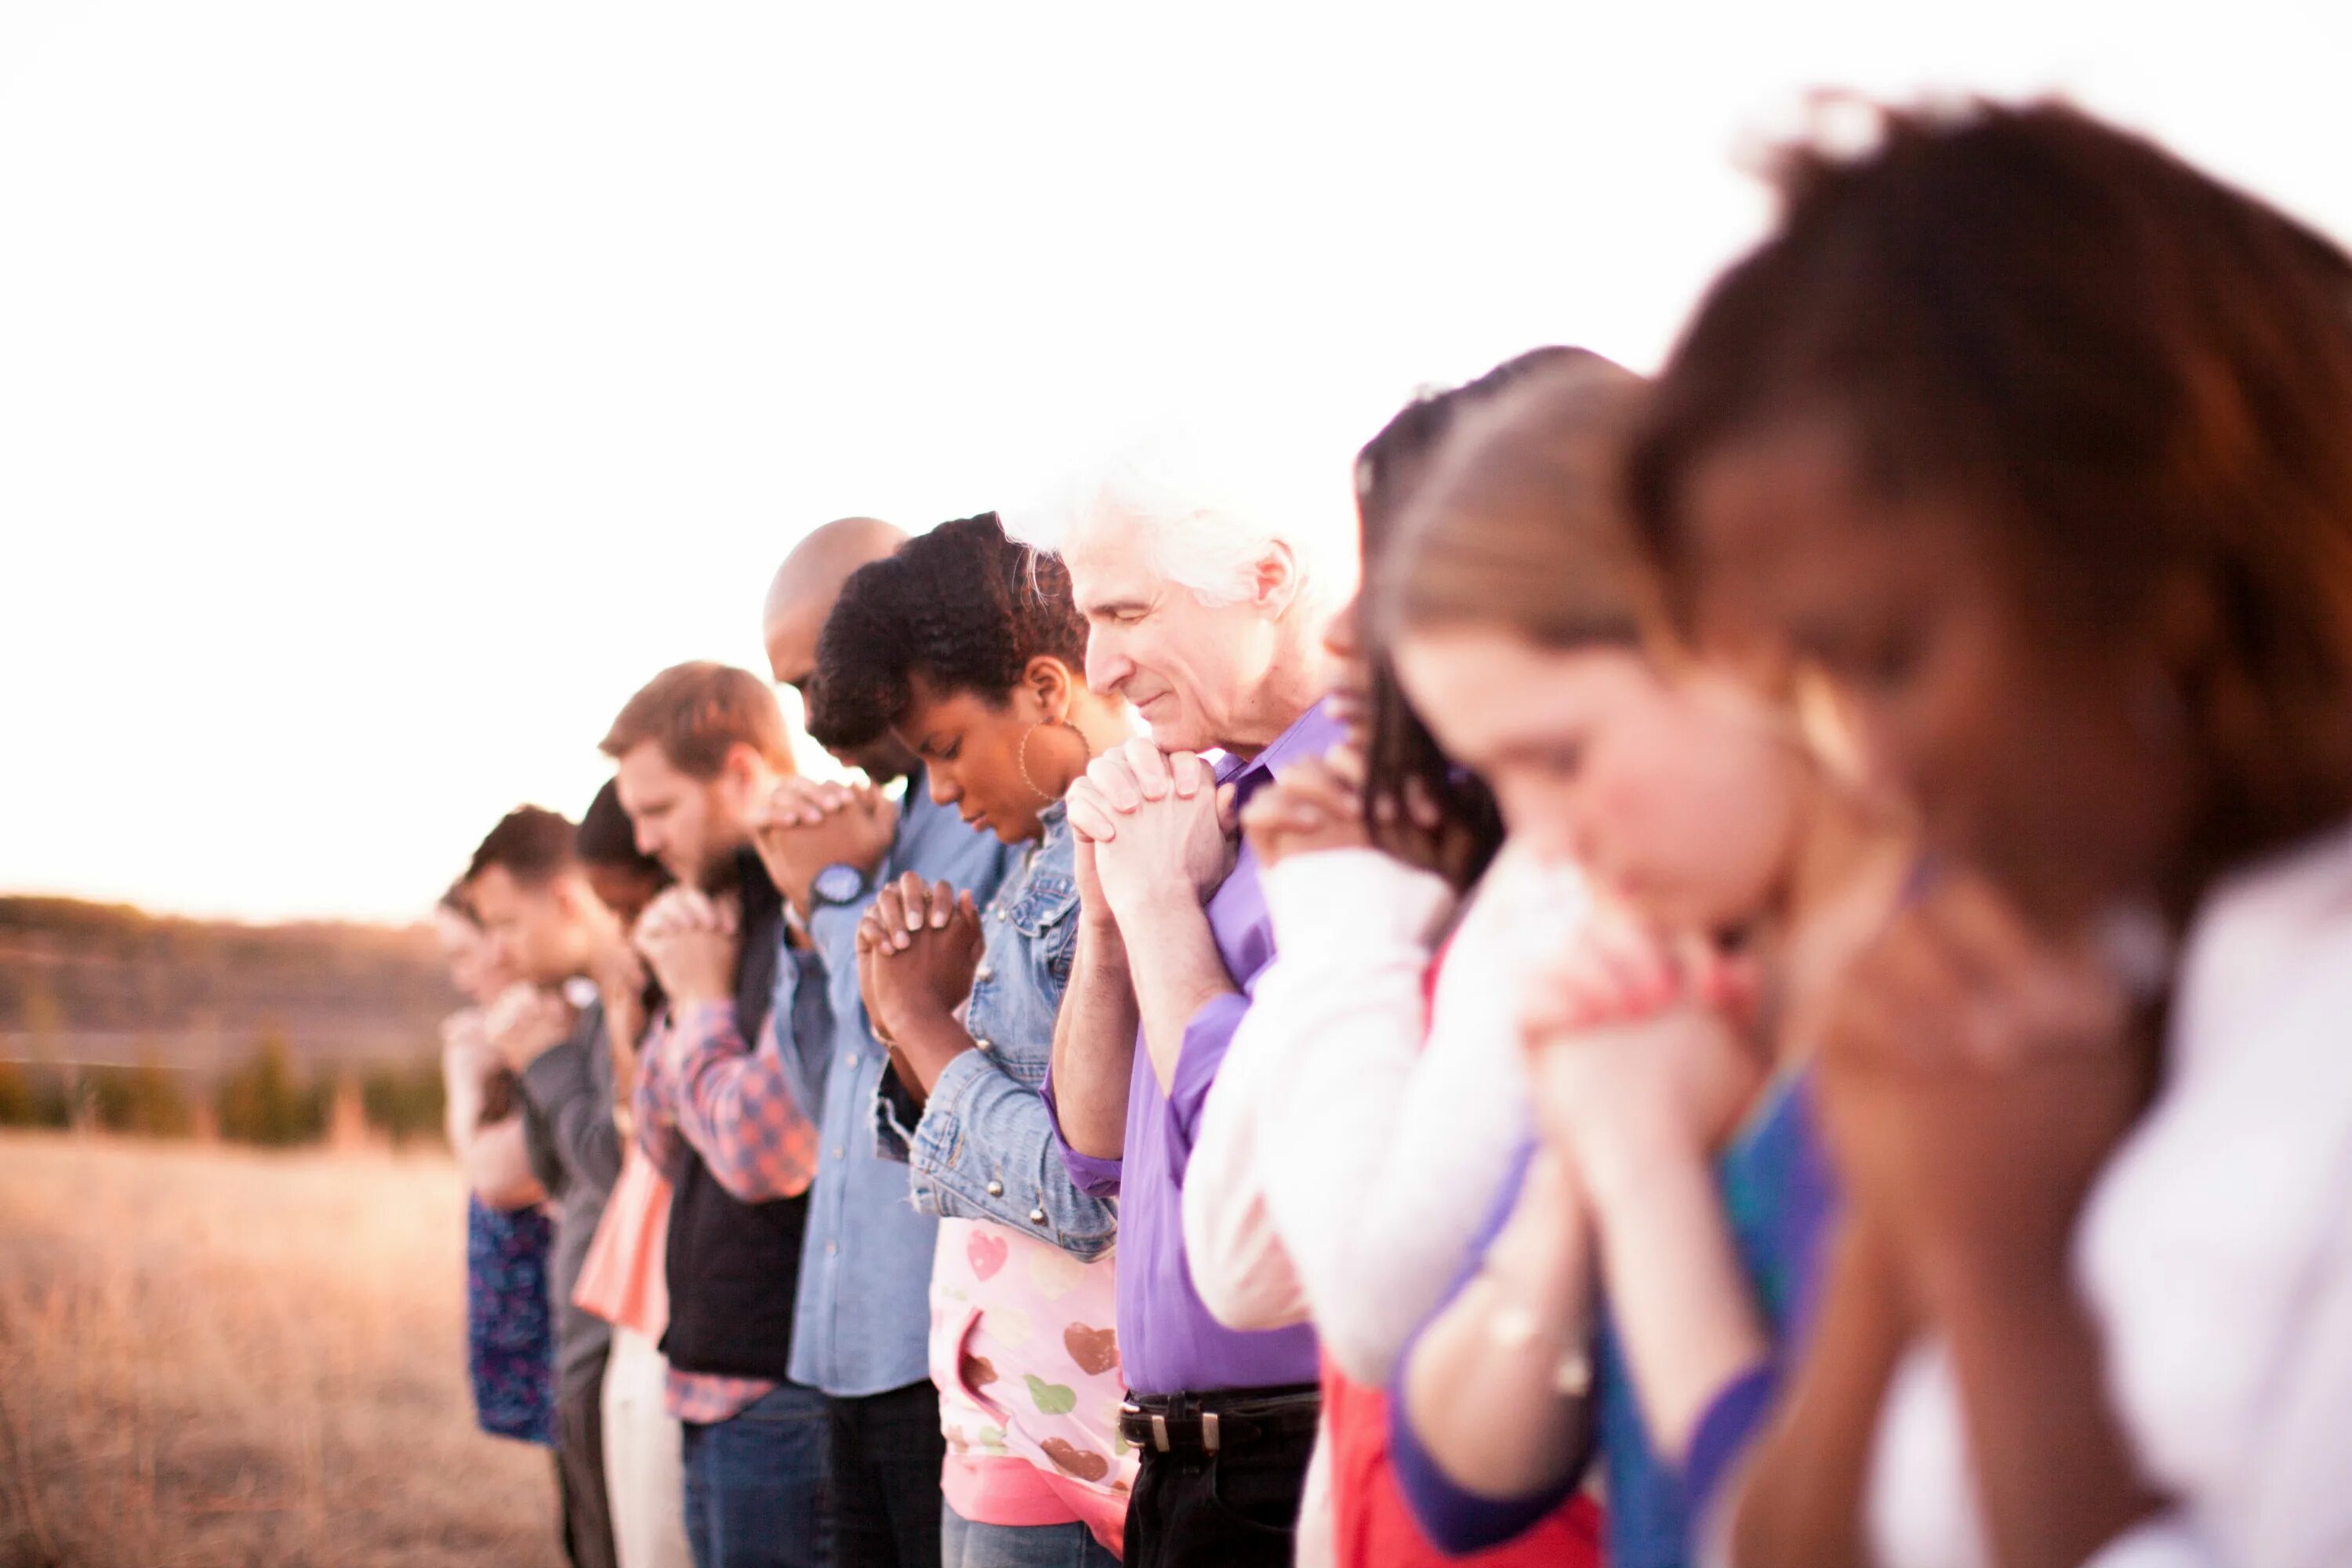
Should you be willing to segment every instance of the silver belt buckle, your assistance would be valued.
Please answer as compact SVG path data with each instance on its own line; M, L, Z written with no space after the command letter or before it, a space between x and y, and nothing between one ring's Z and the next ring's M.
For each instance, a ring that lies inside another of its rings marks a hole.
M1165 1414L1154 1412L1150 1418L1155 1449L1162 1454L1170 1452L1171 1447Z
M1201 1422L1203 1446L1206 1452L1215 1454L1220 1448L1220 1423L1218 1415L1213 1412L1202 1412Z

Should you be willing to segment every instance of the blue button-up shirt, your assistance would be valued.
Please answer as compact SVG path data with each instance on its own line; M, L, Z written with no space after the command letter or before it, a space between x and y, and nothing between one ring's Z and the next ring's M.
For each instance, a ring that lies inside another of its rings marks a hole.
M871 1033L857 982L855 945L857 924L871 900L871 893L852 904L818 908L808 921L832 1005L831 1059L803 1063L812 1092L822 1082L821 1162L810 1194L790 1367L793 1379L835 1397L861 1397L905 1387L928 1378L929 1291L938 1221L916 1211L910 1200L908 1165L877 1158L871 1126L872 1108L888 1057ZM954 810L931 802L922 771L908 779L898 832L873 880L876 887L906 872L971 889L976 902L985 905L1024 851L965 825ZM784 1006L793 966L780 965L779 1008ZM821 1043L798 1041L804 1057Z
M1254 854L1244 842L1232 874L1210 899L1204 910L1216 947L1240 994L1222 994L1206 1003L1184 1030L1170 1089L1163 1091L1139 1030L1135 1050L1122 1158L1107 1160L1081 1154L1061 1140L1063 1159L1081 1192L1121 1200L1117 1332L1129 1390L1149 1395L1309 1384L1318 1376L1318 1349L1312 1329L1303 1325L1264 1332L1226 1329L1208 1311L1192 1283L1181 1215L1181 1189L1204 1101L1262 972L1274 957L1273 932ZM1341 728L1319 704L1247 764L1227 756L1214 771L1244 799L1285 764L1325 752L1341 738Z

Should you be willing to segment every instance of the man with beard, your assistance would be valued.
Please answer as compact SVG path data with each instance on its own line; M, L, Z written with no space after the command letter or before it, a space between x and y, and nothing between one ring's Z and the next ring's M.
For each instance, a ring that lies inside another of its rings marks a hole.
M786 947L782 900L751 845L772 795L794 772L783 717L771 691L749 671L696 662L665 670L627 703L603 742L640 850L660 861L679 884L656 899L637 924L636 942L670 1001L666 1027L644 1049L636 1105L639 1140L675 1189L665 1258L671 1314L662 1347L670 1363L669 1405L681 1423L688 1534L698 1568L813 1568L821 1563L827 1405L820 1392L791 1381L793 1320L817 1135L798 1042L828 1040L832 1026L821 971L805 947Z

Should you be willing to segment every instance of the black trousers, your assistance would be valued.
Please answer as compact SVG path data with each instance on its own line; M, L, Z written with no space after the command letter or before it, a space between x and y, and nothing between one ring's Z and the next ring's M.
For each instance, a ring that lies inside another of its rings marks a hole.
M945 1456L938 1390L928 1381L873 1396L828 1399L831 1416L829 1480L832 1522L832 1568L940 1568L941 1475Z
M556 1457L562 1515L563 1542L566 1557L573 1568L616 1568L617 1561L611 1520L604 1459L600 1376L583 1388L559 1393L556 1406Z
M1123 1568L1286 1568L1292 1563L1297 1521L1316 1435L1309 1431L1269 1436L1209 1455L1197 1449L1161 1453L1145 1447L1127 1516Z

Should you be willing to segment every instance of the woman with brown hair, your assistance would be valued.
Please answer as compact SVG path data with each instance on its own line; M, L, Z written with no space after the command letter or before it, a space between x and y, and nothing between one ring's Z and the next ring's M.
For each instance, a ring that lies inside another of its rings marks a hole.
M1408 1352L1395 1403L1398 1474L1431 1536L1452 1552L1507 1541L1564 1505L1596 1447L1607 1481L1609 1561L1624 1568L1667 1568L1691 1560L1718 1478L1731 1471L1773 1394L1779 1354L1801 1316L1830 1199L1811 1131L1802 1006L1818 990L1823 949L1885 907L1903 859L1900 827L1822 762L1789 703L1761 699L1735 677L1690 659L1659 634L1651 574L1613 491L1616 448L1641 390L1638 379L1601 362L1537 375L1465 425L1374 574L1369 598L1408 696L1452 757L1493 785L1515 848L1582 869L1597 903L1562 949L1529 914L1517 940L1538 984L1521 1028L1538 1126L1519 1179L1490 1218L1475 1268Z
M2059 105L1884 116L1876 146L1856 158L1800 149L1784 160L1779 230L1716 284L1665 373L1630 468L1633 502L1702 640L1824 668L1851 698L1871 763L1916 802L1931 851L1901 915L1849 975L1820 1058L1823 1117L1853 1209L1800 1390L1751 1470L1734 1533L1740 1563L1853 1561L1866 1530L1885 1563L2338 1564L2352 1555L2352 1258L2341 1243L2352 1182L2352 259L2314 232L2144 142Z

